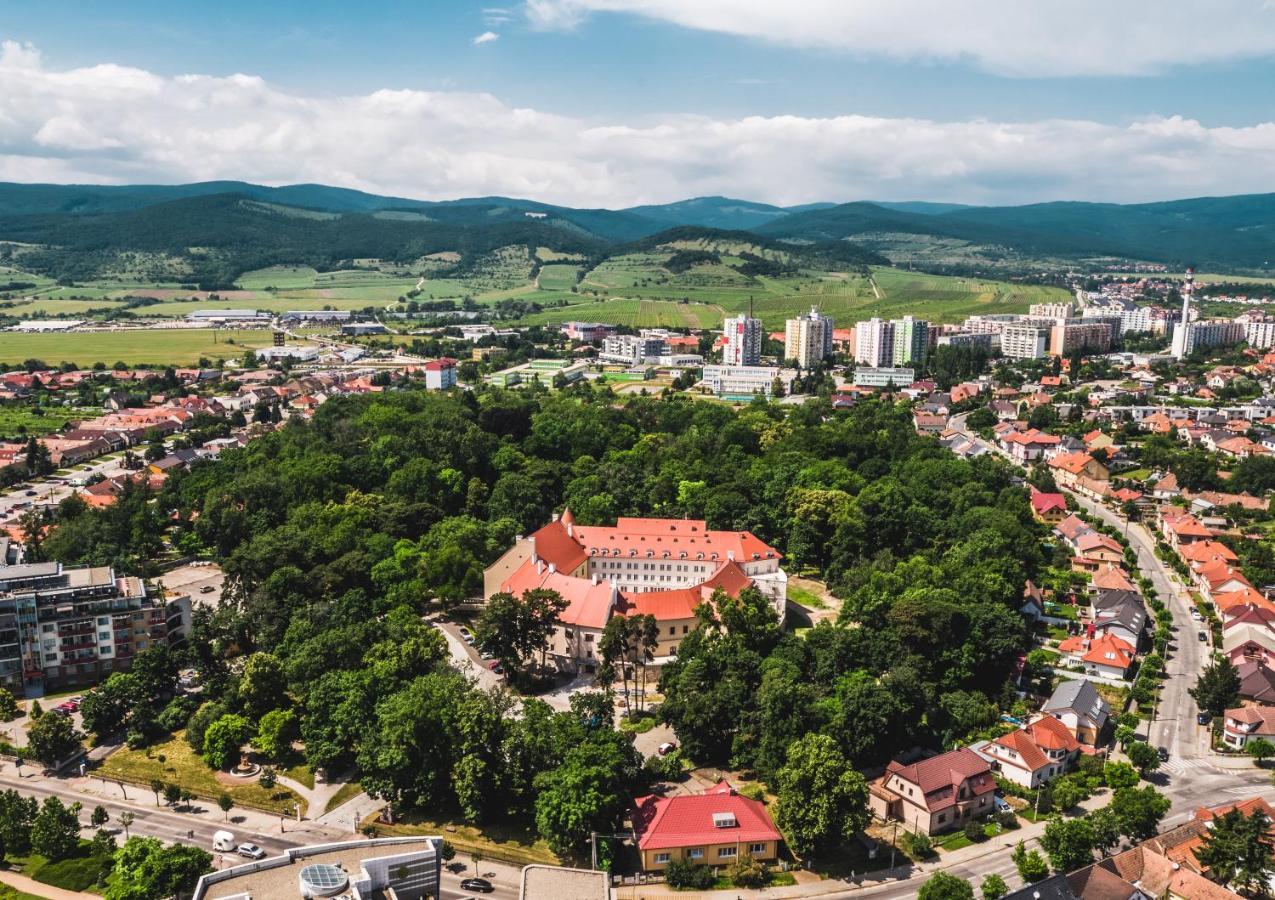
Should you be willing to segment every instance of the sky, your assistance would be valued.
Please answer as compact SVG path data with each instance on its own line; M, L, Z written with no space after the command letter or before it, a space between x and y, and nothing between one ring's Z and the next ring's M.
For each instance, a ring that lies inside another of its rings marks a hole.
M202 2L0 0L0 181L163 184L228 178L270 184L314 182L423 199L508 195L574 206L620 207L718 194L780 205L865 199L1014 204L1066 199L1129 202L1275 190L1275 0L607 0L511 0L503 5L435 0L229 0Z

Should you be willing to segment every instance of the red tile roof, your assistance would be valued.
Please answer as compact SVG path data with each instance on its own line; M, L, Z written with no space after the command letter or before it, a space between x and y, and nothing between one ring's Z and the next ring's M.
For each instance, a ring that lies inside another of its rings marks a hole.
M1080 749L1081 745L1074 735L1062 722L1051 716L1045 716L1028 725L1026 729L1037 746L1046 750L1063 750L1069 752L1073 752Z
M996 757L1016 766L1021 759L1021 766L1033 772L1050 764L1049 758L1041 751L1028 733L1020 729L999 737L993 742L1012 751L1017 754L1018 759L1008 759L1000 756Z
M1043 515L1055 509L1066 511L1066 500L1064 495L1060 493L1047 493L1039 491L1033 487L1031 491L1030 502L1034 511L1039 515Z
M957 788L966 782L974 796L993 791L997 788L988 762L968 748L961 748L909 765L904 765L893 760L887 768L887 775L896 774L901 778L918 786L922 792L926 808L933 812L955 805L957 801Z
M717 844L780 841L782 837L762 802L739 796L723 781L716 787L702 794L665 797L654 795L637 798L632 819L639 846L642 850L691 847ZM733 814L735 826L720 827L714 823L714 815Z

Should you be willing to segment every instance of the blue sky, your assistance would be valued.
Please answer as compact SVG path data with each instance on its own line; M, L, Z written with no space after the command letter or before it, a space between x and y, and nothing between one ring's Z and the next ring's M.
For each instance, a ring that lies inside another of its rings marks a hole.
M0 177L12 180L175 181L212 176L278 182L316 180L425 197L515 192L557 202L618 205L721 192L782 203L866 197L1015 202L1064 198L1134 200L1270 189L1275 168L1271 89L1275 82L1275 5L1268 0L1072 0L1064 5L1002 0L785 0L520 0L503 5L421 0L193 3L63 0L55 5L0 1L0 41L6 42L11 93L0 62ZM357 148L331 118L360 123ZM189 157L165 123L186 131ZM276 146L299 140L301 155Z

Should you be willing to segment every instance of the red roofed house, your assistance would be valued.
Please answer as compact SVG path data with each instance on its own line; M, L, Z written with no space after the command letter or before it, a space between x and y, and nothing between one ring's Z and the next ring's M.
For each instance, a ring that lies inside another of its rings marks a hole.
M1001 443L1005 450L1016 462L1023 464L1041 458L1044 453L1058 446L1061 438L1033 429L1023 432L1011 431L1001 437Z
M1106 535L1096 532L1090 532L1079 536L1075 544L1078 556L1101 563L1108 563L1119 564L1124 560L1124 550L1118 541Z
M987 744L977 752L991 761L1005 779L1032 790L1067 771L1080 752L1080 743L1063 723L1047 715L1026 727L1006 734Z
M1092 576L1091 586L1095 591L1112 590L1122 590L1133 591L1137 588L1120 566L1108 565L1099 568Z
M452 387L457 383L456 374L457 361L453 359L444 357L426 363L421 367L424 371L426 388L434 390L442 390Z
M1171 546L1176 549L1183 544L1212 539L1215 535L1192 515L1188 514L1180 515L1164 515L1161 522L1162 532Z
M1275 740L1275 707L1257 706L1244 706L1226 710L1224 718L1223 739L1227 745L1237 749L1242 749L1250 738L1261 737Z
M761 861L776 861L782 838L762 802L740 796L723 780L716 786L700 794L668 796L651 795L637 798L631 819L644 870L662 871L670 862L682 860L713 866L727 865L743 855Z
M528 590L540 588L555 590L569 603L551 640L550 653L566 666L591 672L601 657L597 647L606 624L613 615L653 615L659 627L658 658L675 655L680 641L700 624L693 610L720 588L733 597L749 586L767 595L781 621L785 615L787 575L778 567L782 555L749 532L711 531L702 520L620 518L615 526L577 526L569 508L561 516L529 536L517 538L514 545L484 572L484 598L503 591L519 596Z
M1058 455L1049 460L1049 465L1054 471L1055 478L1061 486L1074 488L1078 486L1082 478L1094 481L1107 481L1109 477L1109 470L1103 463L1099 462L1086 452L1075 452Z
M1054 525L1067 517L1067 509L1065 495L1058 493L1048 493L1039 491L1033 485L1030 495L1030 502L1034 517L1039 521Z
M1066 663L1083 665L1087 674L1125 679L1135 659L1135 648L1124 639L1110 634L1104 634L1092 639L1083 634L1068 638L1060 643L1058 649Z
M869 804L872 812L884 819L894 818L923 833L934 834L961 827L968 821L992 813L996 785L989 763L969 748L960 748L907 766L892 760L883 776L870 784Z

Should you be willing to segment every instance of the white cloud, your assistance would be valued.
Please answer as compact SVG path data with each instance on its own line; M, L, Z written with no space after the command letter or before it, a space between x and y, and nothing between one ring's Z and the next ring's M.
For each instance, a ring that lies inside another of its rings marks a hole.
M971 62L988 71L1011 76L1135 75L1155 72L1171 66L1275 55L1275 3L1270 0L931 0L588 0L524 0L524 12L533 26L546 29L572 29L593 13L626 13L690 28L800 47L830 48L866 58Z
M49 68L31 47L0 44L0 180L123 183L241 179L270 184L317 182L412 197L439 198L504 194L572 205L620 206L719 193L781 204L871 198L1006 203L1065 198L1122 201L1270 190L1275 181L1275 122L1221 128L1178 117L1149 118L1120 126L1079 120L953 121L849 115L832 117L756 116L729 119L674 114L628 121L587 119L508 105L490 94L455 91L383 90L335 98L297 94L250 75L168 77L112 64L63 71Z
M486 31L473 38L472 43L476 46L496 41L499 39L499 34L492 31Z

